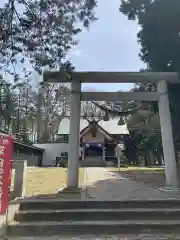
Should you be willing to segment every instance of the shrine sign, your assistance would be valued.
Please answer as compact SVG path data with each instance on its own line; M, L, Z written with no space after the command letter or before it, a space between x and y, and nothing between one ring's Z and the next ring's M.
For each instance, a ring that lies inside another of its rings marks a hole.
M11 166L12 148L12 137L8 135L2 134L0 132L0 215L1 215L5 214L8 206L8 198L9 192L10 176Z

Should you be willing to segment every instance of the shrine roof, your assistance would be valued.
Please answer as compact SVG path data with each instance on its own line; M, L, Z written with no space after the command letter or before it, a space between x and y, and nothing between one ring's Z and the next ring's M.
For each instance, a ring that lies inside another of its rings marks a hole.
M117 134L118 135L128 135L129 133L129 131L126 124L122 125L118 125L119 119L119 117L116 117L107 121L102 120L98 121L97 125L98 125L108 133L113 135ZM67 135L69 134L70 124L70 118L64 118L59 125L58 134L59 135ZM81 118L80 121L80 132L88 126L89 126L89 124L88 120Z

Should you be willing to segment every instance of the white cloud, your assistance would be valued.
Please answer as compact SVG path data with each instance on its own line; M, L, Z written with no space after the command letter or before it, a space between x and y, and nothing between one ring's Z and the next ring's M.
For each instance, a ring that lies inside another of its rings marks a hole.
M88 58L89 57L88 54L85 53L85 52L78 48L75 48L71 51L70 56L82 59L82 58L85 59L83 58Z

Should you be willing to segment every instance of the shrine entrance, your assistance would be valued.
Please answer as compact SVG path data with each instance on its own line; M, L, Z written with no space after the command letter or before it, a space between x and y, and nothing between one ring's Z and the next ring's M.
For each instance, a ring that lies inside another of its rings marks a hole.
M98 157L103 155L103 148L102 144L96 143L87 143L89 144L85 144L85 159L86 157L86 156L95 157L97 156Z
M119 101L117 100L126 101L158 101L162 140L165 168L166 186L176 187L178 186L177 171L177 165L175 155L174 144L172 130L171 118L168 94L167 83L179 83L179 73L169 72L74 72L69 74L66 72L44 72L44 81L51 83L66 83L71 82L71 92L72 96L71 100L70 125L68 167L68 187L72 188L72 187L76 188L78 185L78 172L79 150L80 140L79 136L80 130L80 115L81 101ZM141 82L146 83L150 82L157 85L157 92L81 92L81 83L139 83Z

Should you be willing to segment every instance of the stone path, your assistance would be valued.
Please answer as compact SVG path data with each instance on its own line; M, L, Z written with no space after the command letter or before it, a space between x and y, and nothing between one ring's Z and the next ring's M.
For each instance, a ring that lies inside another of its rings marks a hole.
M84 185L86 188L87 195L90 195L92 199L103 200L113 200L117 199L124 200L130 199L128 200L137 199L164 199L178 197L176 196L170 192L164 192L158 189L153 188L140 183L135 182L130 180L123 177L118 172L118 174L110 172L108 172L108 170L104 168L86 168L85 173Z

